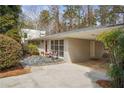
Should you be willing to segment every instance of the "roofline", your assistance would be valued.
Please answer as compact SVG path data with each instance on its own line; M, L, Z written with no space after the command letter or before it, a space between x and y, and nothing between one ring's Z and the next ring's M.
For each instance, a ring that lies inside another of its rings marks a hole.
M81 32L84 31L82 32L87 31L85 32L90 31L103 30L105 29L106 30L117 28L124 27L124 23L123 25L110 26L106 26L92 27L84 28L76 29L69 31L59 33L48 35L42 37L42 39L56 38L59 36L59 38L63 38L63 35L68 35L66 34L73 33Z

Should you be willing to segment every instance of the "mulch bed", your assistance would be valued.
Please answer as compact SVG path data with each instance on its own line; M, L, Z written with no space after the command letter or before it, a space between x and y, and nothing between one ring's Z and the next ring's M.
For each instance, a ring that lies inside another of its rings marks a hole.
M23 74L30 73L31 72L31 68L29 67L24 67L20 64L16 66L5 70L0 71L0 78L8 77L13 76L17 76Z
M101 60L95 59L91 59L93 60L89 60L84 62L78 62L80 63L76 62L76 64L77 64L90 67L91 68L102 71L106 72L106 71L108 68L108 63L105 62Z
M96 83L100 86L104 88L111 88L112 86L111 85L111 81L107 80L97 80Z

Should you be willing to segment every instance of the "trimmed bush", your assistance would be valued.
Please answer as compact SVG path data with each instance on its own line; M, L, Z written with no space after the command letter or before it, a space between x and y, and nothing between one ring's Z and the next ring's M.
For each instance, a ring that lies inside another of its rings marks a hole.
M11 38L7 36L3 35L0 34L0 70L2 70L8 68L12 66L14 66L19 63L19 61L22 55L22 50L21 46L18 42Z
M27 53L31 55L39 55L39 53L38 49L36 45L30 43L30 44L27 45L27 47L25 47L25 50L27 50Z

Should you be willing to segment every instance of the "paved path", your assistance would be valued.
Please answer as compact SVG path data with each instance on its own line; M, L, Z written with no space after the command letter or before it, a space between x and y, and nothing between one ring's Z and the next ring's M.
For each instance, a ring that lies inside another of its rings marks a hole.
M16 76L5 78L1 78L0 81L0 87L25 87L23 88L30 87L38 87L45 88L43 87L57 88L55 87L64 88L75 88L92 87L99 87L99 86L95 84L95 81L99 79L106 79L106 76L104 72L102 72L96 71L90 68L83 66L82 66L75 64L71 64L65 63L63 64L52 65L46 66L42 66L32 67L32 71L31 73L18 76Z

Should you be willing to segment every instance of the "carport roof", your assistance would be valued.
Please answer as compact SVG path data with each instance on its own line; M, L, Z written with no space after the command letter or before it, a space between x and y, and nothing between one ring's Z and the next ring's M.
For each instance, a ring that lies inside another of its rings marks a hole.
M49 35L42 37L42 39L60 39L69 38L73 38L86 39L95 40L97 35L98 35L102 32L112 30L112 29L121 27L123 26L117 26L105 27L101 26L103 27L91 27L79 29L70 31L63 32L55 34Z

